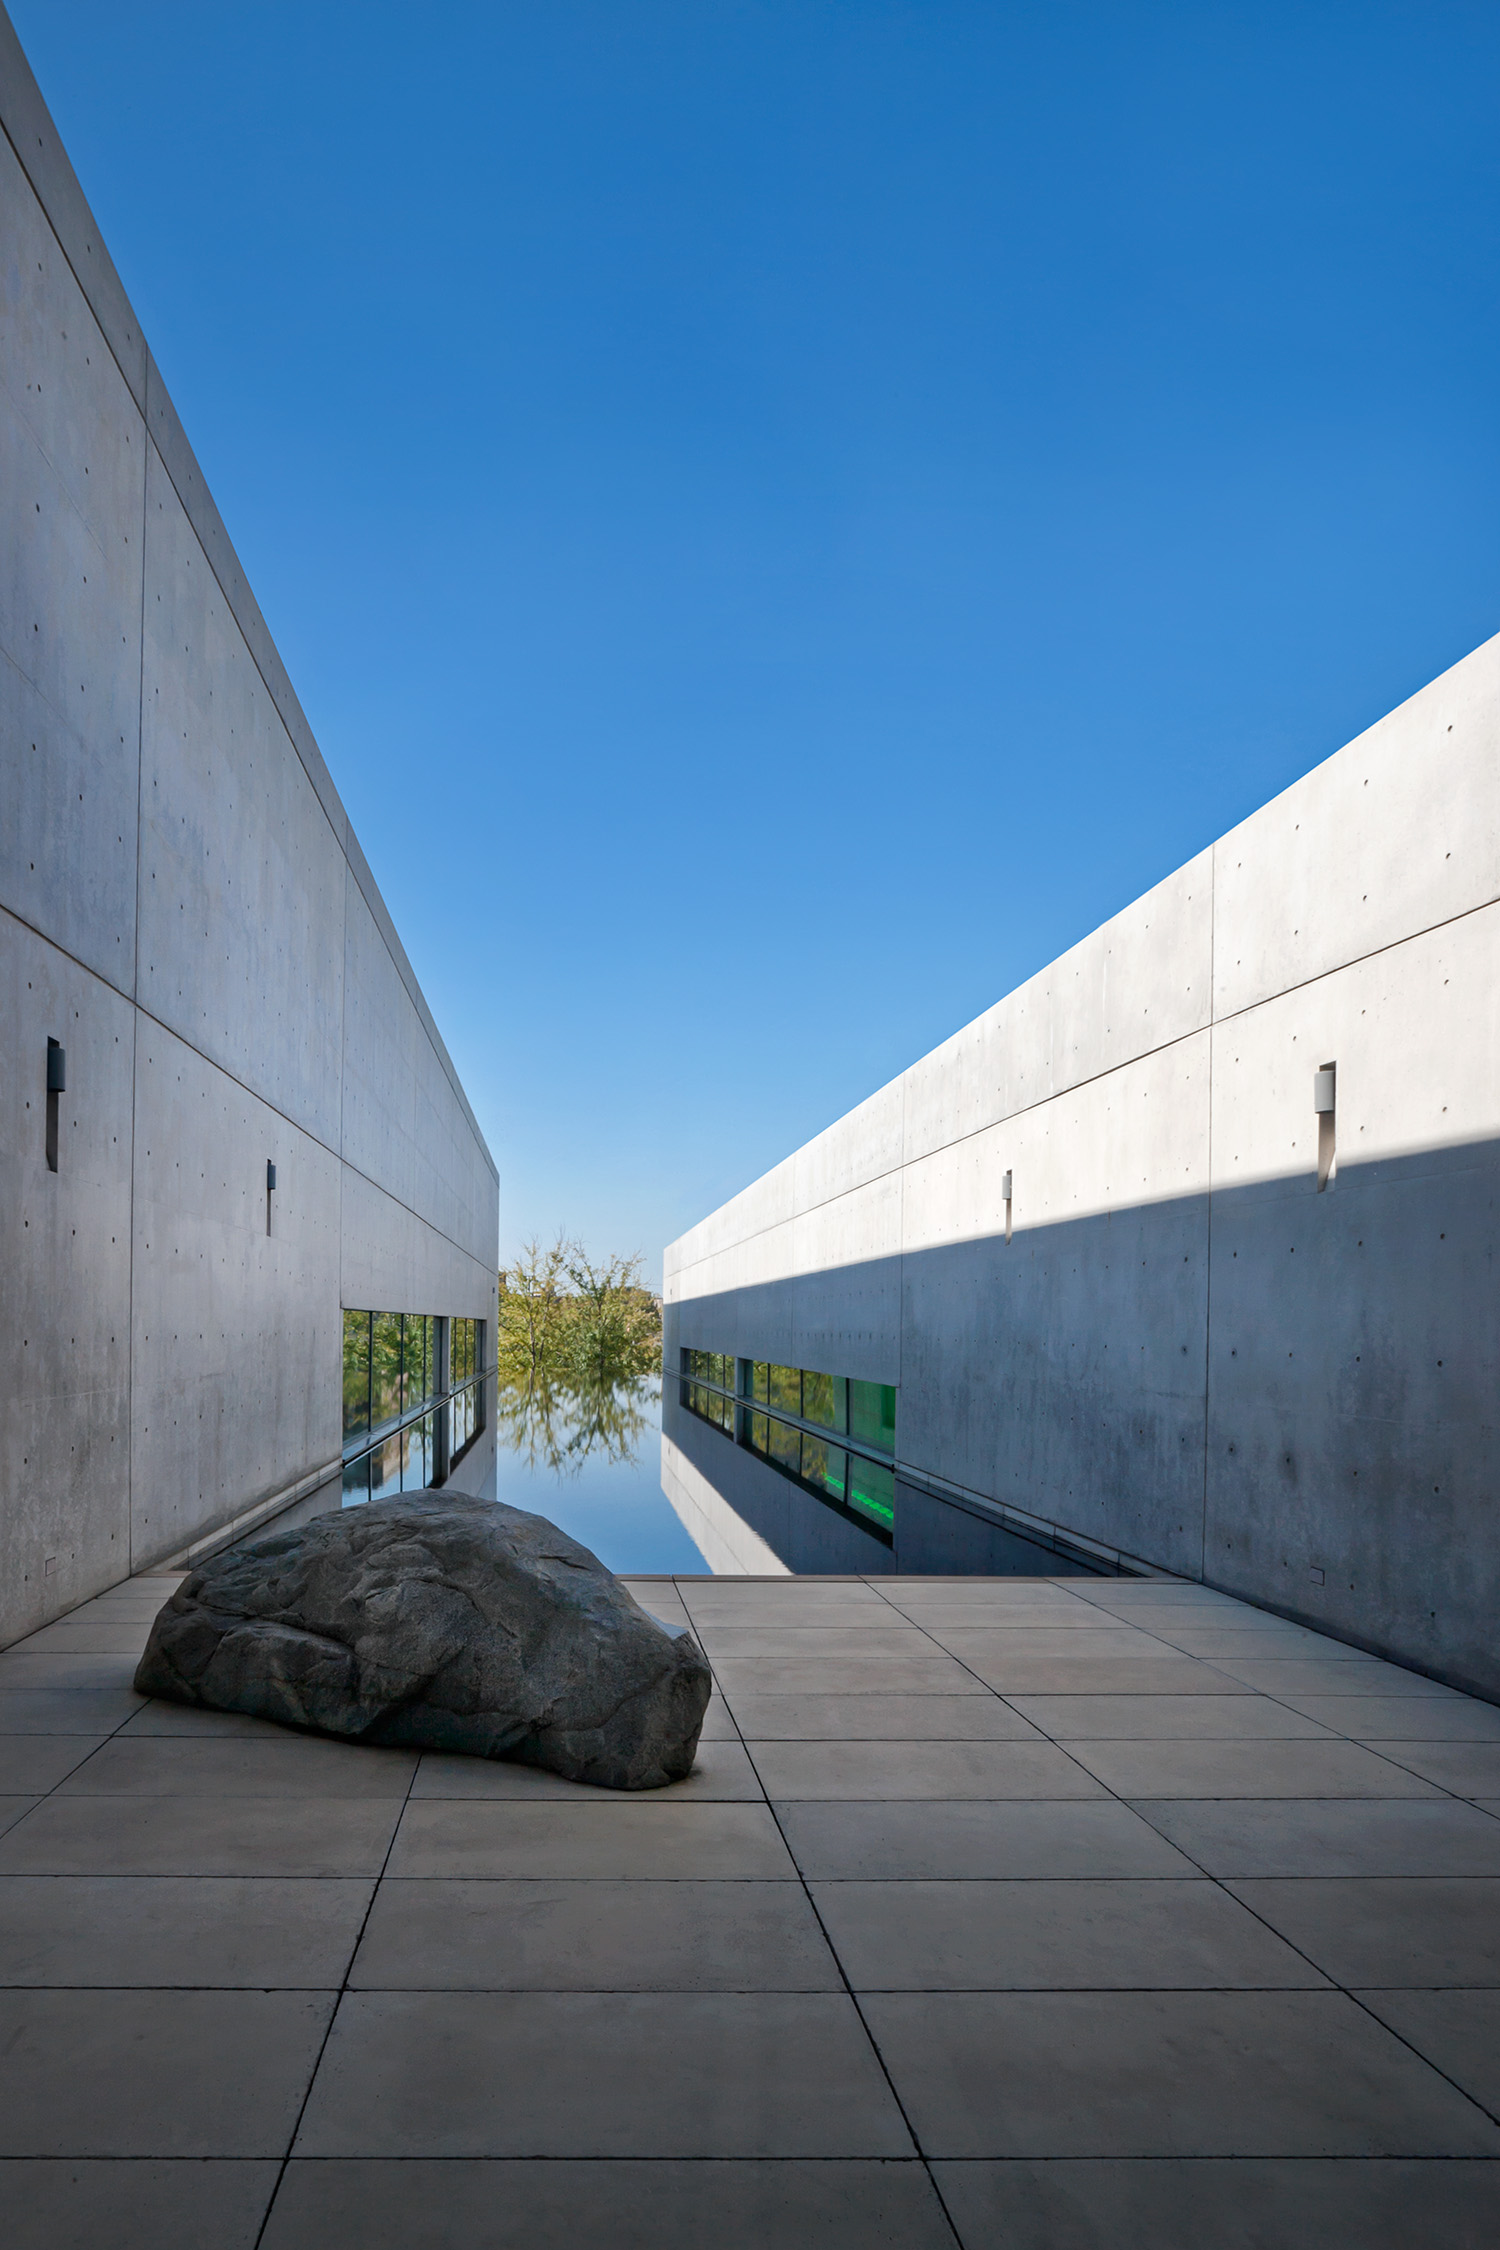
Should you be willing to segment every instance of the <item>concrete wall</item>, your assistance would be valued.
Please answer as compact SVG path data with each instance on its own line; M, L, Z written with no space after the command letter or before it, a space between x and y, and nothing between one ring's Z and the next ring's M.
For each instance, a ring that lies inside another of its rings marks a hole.
M976 1522L1068 1539L1078 1552L1198 1577L1491 1694L1500 1693L1500 1533L1494 1449L1500 1318L1496 1265L1500 1122L1500 638L1485 645L671 1246L665 1256L669 1340L898 1384L898 1560L904 1568L970 1568ZM1337 1062L1336 1174L1320 1194L1313 1074ZM669 1386L666 1428L684 1440ZM1014 1185L1008 1244L1002 1181Z
M485 1317L493 1335L498 1233L496 1170L13 33L0 13L0 500L6 518L0 604L0 1151L8 1187L0 1211L0 1641L14 1638L119 1578L289 1494L318 1490L340 1455L341 1304ZM57 1172L45 1164L47 1038L67 1049ZM492 1434L459 1472L471 1490L493 1482ZM278 1166L270 1235L266 1229L266 1161Z

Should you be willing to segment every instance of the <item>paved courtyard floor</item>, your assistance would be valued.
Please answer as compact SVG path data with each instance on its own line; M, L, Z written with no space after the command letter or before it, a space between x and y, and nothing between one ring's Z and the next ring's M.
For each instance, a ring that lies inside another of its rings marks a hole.
M169 1579L130 1581L0 1656L0 2228L9 2250L513 2250L1273 2250L1494 2249L1500 2222L1500 1710L1197 1587L1155 1580L634 1580L643 1603L701 1638L719 1681L694 1777L646 1798L594 1791L513 1766L351 1746L135 1697L130 1674Z

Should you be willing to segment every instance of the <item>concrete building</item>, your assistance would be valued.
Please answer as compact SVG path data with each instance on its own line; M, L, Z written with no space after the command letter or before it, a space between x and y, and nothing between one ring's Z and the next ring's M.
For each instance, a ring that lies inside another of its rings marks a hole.
M465 1488L493 1487L493 1427L482 1380L497 1283L497 1181L492 1159L8 20L0 13L0 479L6 534L0 589L0 1126L7 1189L0 1214L0 1641L14 1639L112 1583L285 1510L443 1475L462 1448Z
M1500 1510L1496 1510L1497 1202L1500 1094L1500 639L1490 641L668 1248L664 1275L670 1383L664 1414L665 1483L686 1517L728 1553L756 1541L797 1570L1147 1569L1203 1581L1465 1687L1500 1696Z

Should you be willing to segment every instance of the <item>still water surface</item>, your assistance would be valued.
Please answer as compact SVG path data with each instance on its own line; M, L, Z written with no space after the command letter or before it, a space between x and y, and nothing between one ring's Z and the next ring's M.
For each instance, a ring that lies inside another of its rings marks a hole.
M660 1482L660 1382L648 1376L585 1393L552 1383L539 1388L500 1387L497 1419L497 1497L503 1502L545 1516L593 1551L615 1573L703 1573L709 1567L668 1502Z

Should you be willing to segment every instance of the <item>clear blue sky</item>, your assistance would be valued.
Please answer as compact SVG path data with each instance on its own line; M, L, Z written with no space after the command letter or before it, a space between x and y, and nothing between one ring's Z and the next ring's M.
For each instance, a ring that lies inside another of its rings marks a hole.
M647 1255L926 1050L1500 625L1500 8L1486 4L1178 6L687 0L405 5L9 0L13 16L500 1165L503 1244L554 1223Z

